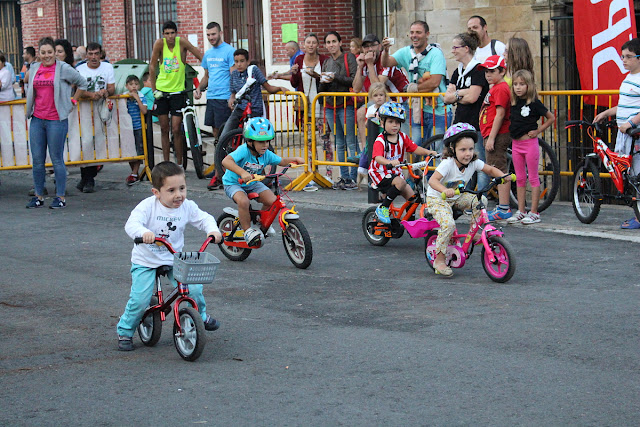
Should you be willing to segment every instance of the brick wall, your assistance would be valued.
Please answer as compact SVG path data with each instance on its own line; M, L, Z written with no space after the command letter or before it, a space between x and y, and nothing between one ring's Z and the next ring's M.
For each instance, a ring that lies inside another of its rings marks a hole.
M118 61L127 57L127 51L125 19L125 3L121 0L101 0L102 24L102 45L107 54L108 58L112 63Z
M282 41L281 24L298 23L298 42L302 45L305 35L312 32L317 34L320 40L320 52L326 54L322 41L328 31L335 30L341 35L344 50L348 49L349 42L355 33L353 22L354 13L351 0L326 0L320 3L314 0L285 0L281 1L272 1L271 6L273 49L273 64L289 63Z
M39 39L46 36L50 36L54 38L58 38L62 37L62 25L60 21L60 14L58 10L61 6L59 0L41 0L41 1L26 5L21 6L22 36L23 34L23 46L33 46L37 48ZM43 16L39 17L37 12L40 8Z
M178 27L178 35L187 39L190 34L196 34L198 38L197 45L194 42L194 46L198 47L203 53L205 50L203 37L204 32L202 10L202 0L181 0L177 2L177 10L178 18L176 23ZM200 64L191 53L188 53L187 58L187 62L191 64Z

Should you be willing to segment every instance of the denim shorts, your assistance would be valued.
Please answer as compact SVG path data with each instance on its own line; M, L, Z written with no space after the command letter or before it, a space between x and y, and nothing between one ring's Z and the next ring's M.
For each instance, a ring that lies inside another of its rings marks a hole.
M246 193L257 193L259 194L265 191L269 191L269 189L266 185L259 181L253 182L245 186L244 187L238 184L228 185L224 185L225 194L231 199L233 200L233 196L239 191L243 191Z

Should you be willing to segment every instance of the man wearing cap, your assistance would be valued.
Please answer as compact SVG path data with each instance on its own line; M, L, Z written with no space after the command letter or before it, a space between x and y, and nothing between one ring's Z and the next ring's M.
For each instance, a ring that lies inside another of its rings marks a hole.
M392 44L390 38L383 38L382 45L381 64L386 67L397 66L403 68L408 73L409 81L417 84L417 91L423 93L446 92L446 61L443 53L438 44L428 44L429 34L429 25L424 21L414 21L410 27L410 37L413 45L401 48L392 55L389 54L389 49ZM425 98L423 102L422 123L412 122L412 139L417 142L430 137L435 134L444 133L446 129L446 125L451 123L452 115L450 111L446 120L444 103L441 97L436 97L432 106L432 98ZM439 152L442 147L435 147Z
M394 66L390 67L383 67L381 64L381 44L378 37L374 34L369 34L364 37L362 45L364 52L357 57L358 68L353 83L354 92L368 92L372 83L380 82L385 84L389 93L399 93L404 92L409 82L406 76L401 70ZM362 147L364 143L364 131L366 124L366 105L362 105L357 111L358 129L359 139ZM400 99L394 99L400 101Z
M486 163L497 168L504 173L508 173L507 162L507 150L511 145L511 139L509 131L511 102L511 92L509 86L504 80L506 72L506 63L503 57L498 55L492 55L478 67L484 69L486 81L492 86L485 98L480 114L480 129L484 142L486 153ZM488 213L489 221L506 220L512 216L509 203L510 182L498 186L499 204L494 211Z

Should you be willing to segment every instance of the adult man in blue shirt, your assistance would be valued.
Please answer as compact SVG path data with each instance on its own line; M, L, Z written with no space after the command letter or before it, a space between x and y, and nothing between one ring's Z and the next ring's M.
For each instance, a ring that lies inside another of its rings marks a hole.
M216 139L231 113L226 101L231 97L230 86L230 74L234 67L234 48L222 40L222 27L216 22L210 22L207 26L207 38L212 47L203 55L202 64L205 71L204 77L200 82L199 86L194 92L194 97L199 100L203 90L207 89L207 103L204 124L213 127L213 134ZM212 190L222 187L221 178L217 171L207 187Z
M410 37L413 45L403 47L392 55L389 54L390 42L386 37L382 42L383 50L381 56L381 64L385 67L397 66L406 69L410 83L417 83L418 92L435 93L446 91L445 81L446 77L446 61L443 53L439 46L428 43L429 33L429 28L427 23L423 21L416 21L410 25ZM422 136L425 140L435 134L444 133L446 129L445 121L451 124L451 113L449 112L449 119L445 120L444 101L438 97L434 99L435 106L430 105L432 98L424 98L422 130L419 123L412 122L412 139L419 143ZM442 147L436 147L436 151L441 151Z

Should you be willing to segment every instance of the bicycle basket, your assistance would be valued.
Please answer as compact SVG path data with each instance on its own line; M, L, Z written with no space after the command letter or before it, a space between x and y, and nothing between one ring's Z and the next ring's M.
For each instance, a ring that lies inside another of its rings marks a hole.
M173 270L174 278L178 281L185 284L208 284L214 281L215 275L220 262L218 258L207 252L179 252L174 254L174 263Z

